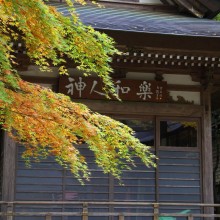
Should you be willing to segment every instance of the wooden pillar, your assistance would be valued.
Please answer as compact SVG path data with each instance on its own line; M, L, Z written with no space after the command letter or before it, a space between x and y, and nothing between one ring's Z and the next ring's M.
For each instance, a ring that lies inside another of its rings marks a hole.
M15 173L16 153L16 143L10 138L6 132L4 134L4 147L3 166L3 176L2 195L2 200L8 202L14 201L15 187ZM13 211L13 207L3 207L3 211L9 210ZM12 216L11 219L13 219ZM2 218L5 219L7 218Z
M203 177L203 202L209 204L207 203L212 204L214 203L213 188L213 173L212 152L212 146L211 115L211 88L209 87L203 91L202 99L203 103L203 120L202 124L203 128L202 137L202 163L203 173L202 171ZM204 212L208 213L212 213L214 212L214 208L205 208Z

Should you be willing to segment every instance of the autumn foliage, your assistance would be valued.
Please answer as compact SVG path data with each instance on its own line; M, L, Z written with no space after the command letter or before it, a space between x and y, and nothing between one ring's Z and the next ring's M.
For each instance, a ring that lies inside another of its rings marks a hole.
M80 155L78 148L81 142L87 143L89 148L94 152L97 164L102 167L104 172L110 172L117 177L119 177L123 169L128 169L133 163L133 155L140 157L146 165L154 165L154 155L150 153L149 147L142 144L135 138L132 130L128 127L108 117L90 111L86 106L71 101L69 97L59 94L53 92L49 89L23 81L16 71L16 62L11 44L19 39L26 43L27 54L33 62L44 70L49 70L51 63L55 66L58 66L61 74L67 74L67 69L65 68L66 58L73 60L78 66L78 68L88 74L92 72L97 74L103 80L105 87L104 89L107 95L114 92L113 84L109 76L111 69L109 63L113 54L118 53L114 46L113 40L105 35L94 30L93 28L84 26L78 18L74 10L74 6L71 1L66 1L69 5L72 16L70 18L64 17L60 14L52 7L46 5L40 0L0 0L0 21L1 25L0 34L0 121L3 128L18 142L22 143L26 149L23 156L27 161L32 158L37 159L51 155L62 165L71 169L72 173L78 178L87 179L89 175L86 162L86 158Z

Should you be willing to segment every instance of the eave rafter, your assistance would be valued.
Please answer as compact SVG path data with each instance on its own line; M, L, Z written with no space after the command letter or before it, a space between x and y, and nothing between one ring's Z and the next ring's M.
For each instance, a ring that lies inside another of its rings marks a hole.
M125 77L127 71L137 71L141 72L154 71L154 72L159 71L170 73L190 74L195 81L203 81L204 73L212 72L212 78L215 79L215 83L220 84L220 65L220 54L207 53L203 53L198 51L193 52L178 50L154 49L146 48L132 47L122 46L118 46L118 48L123 54L112 57L112 66L115 70L115 73L111 76L117 75L117 77ZM13 43L15 54L18 60L18 70L25 70L31 63L26 54L25 47L22 43ZM75 65L72 61L67 63L68 67L75 67Z
M213 18L220 10L220 2L217 0L172 0L182 9L184 9L191 13L193 15L200 18L206 17L207 18Z
M132 66L138 67L151 66L151 65L159 67L172 67L170 68L176 67L184 69L199 69L197 70L203 69L207 69L211 68L216 70L220 70L220 56L216 56L212 54L204 54L197 52L193 52L175 51L166 51L166 49L160 50L152 50L145 48L119 48L123 53L122 55L114 57L113 62L116 66L121 64L123 67L125 63L128 68Z

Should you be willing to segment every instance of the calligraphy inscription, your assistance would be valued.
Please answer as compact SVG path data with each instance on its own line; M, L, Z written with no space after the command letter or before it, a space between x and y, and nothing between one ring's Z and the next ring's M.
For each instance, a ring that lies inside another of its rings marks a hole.
M120 79L113 79L115 87L115 91L121 100L133 101L152 102L165 102L167 98L167 83L162 81L150 81L142 80ZM102 81L98 78L92 77L83 77L81 76L77 77L65 76L61 76L59 82L59 92L67 95L75 99L106 99L105 94L102 89L103 85Z

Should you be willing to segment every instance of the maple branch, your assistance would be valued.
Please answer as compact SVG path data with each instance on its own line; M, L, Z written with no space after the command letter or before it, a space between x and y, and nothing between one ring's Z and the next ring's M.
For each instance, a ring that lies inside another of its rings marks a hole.
M31 117L35 119L39 119L37 118L39 117L25 113L20 112L16 111L9 109L11 110L7 110L16 114L17 114L25 116ZM54 121L53 119L46 118L42 116L41 117L43 120ZM0 107L0 110L4 110L7 108L4 108Z

